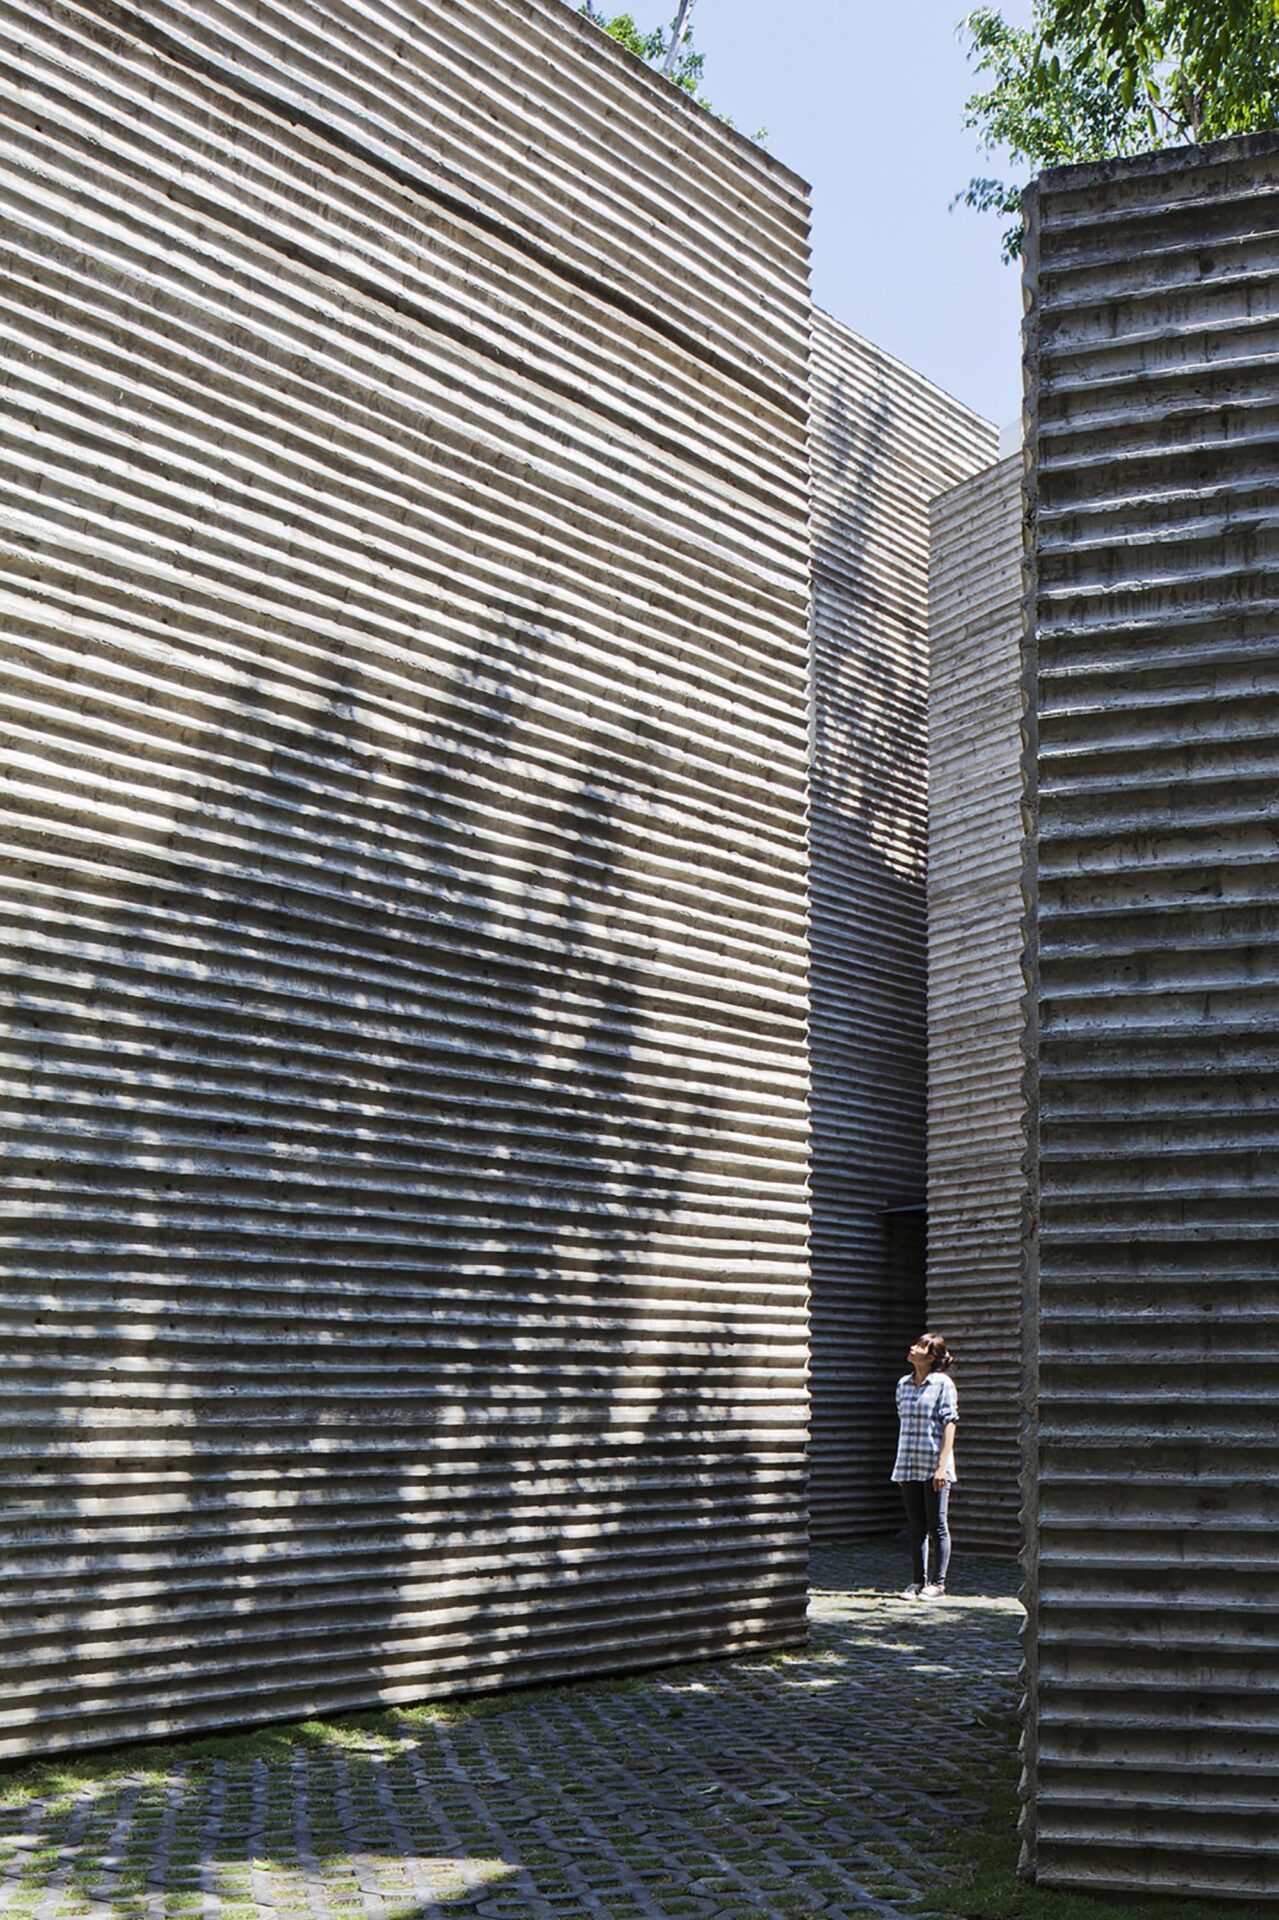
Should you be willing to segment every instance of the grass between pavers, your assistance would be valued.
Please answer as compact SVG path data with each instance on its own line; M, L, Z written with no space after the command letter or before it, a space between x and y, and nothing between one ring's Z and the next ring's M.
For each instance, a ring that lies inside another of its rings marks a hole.
M508 1714L543 1701L676 1688L683 1684L708 1682L719 1663L693 1662L675 1666L651 1668L627 1675L604 1675L541 1685L514 1686L405 1707L356 1711L327 1720L280 1723L201 1735L183 1734L164 1739L132 1741L86 1754L0 1762L0 1810L17 1810L32 1801L51 1802L70 1796L83 1786L139 1779L161 1782L180 1769L192 1769L218 1761L261 1761L286 1766L298 1749L322 1752L336 1746L365 1751L384 1743L390 1749L429 1724L455 1726ZM773 1668L814 1659L813 1647L799 1646L774 1653L752 1654L733 1664Z
M381 1738L402 1738L411 1728L398 1724L392 1734L389 1714L379 1713L327 1722L313 1721L198 1737L182 1736L170 1740L133 1742L75 1757L66 1756L0 1763L0 1809L17 1810L32 1801L56 1803L86 1786L124 1780L165 1781L179 1770L197 1769L218 1759L238 1761L260 1759L284 1765L299 1748L321 1751L335 1746L362 1747ZM430 1717L444 1719L443 1711Z
M951 1837L942 1873L915 1904L920 1914L956 1916L958 1920L1278 1920L1279 1904L1261 1905L1160 1895L1110 1896L1037 1886L1016 1873L1021 1841L1018 1833L1020 1764L1017 1717L1011 1714L991 1720L991 1778L971 1783L989 1807L978 1821L965 1822Z

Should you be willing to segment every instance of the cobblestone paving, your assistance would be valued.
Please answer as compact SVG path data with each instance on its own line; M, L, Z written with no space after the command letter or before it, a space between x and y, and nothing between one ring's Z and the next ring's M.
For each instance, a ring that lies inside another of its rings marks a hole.
M932 1606L892 1598L904 1575L899 1552L866 1548L815 1555L811 1648L778 1658L724 1662L620 1684L600 1683L501 1699L431 1717L425 1712L275 1735L264 1754L250 1741L197 1751L122 1749L112 1776L77 1779L74 1767L47 1798L24 1799L0 1778L0 1913L50 1920L83 1915L202 1920L575 1920L719 1920L914 1913L952 1824L979 1809L1002 1714L1014 1702L1019 1610L1015 1569L1003 1562L964 1562L956 1593Z

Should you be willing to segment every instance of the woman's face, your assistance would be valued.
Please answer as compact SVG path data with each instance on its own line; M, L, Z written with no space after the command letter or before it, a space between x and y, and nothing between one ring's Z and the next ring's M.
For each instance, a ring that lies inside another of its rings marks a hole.
M908 1358L912 1366L918 1369L931 1369L932 1363L932 1357L928 1346L921 1336L911 1347L908 1351Z

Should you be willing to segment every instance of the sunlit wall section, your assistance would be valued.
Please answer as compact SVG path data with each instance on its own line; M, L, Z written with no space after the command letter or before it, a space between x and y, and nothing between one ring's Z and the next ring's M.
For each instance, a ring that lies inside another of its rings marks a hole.
M935 387L824 314L815 314L813 355L814 665L812 824L813 1302L812 1514L814 1534L826 1537L880 1532L900 1517L891 1472L895 1430L893 1388L924 1307L925 1093L925 908L929 501L994 458L995 430Z
M1279 590L1279 400L1273 348L1279 326L1279 135L1045 174L1030 209L1028 376L1032 426L1034 625L1026 666L1028 803L1035 827L1029 966L1032 1148L1038 1189L1030 1239L1038 1348L1031 1398L1026 1864L1050 1885L1238 1897L1279 1895L1279 1630L1274 1557L1276 1410L1279 1400L1279 1201L1275 1148L1275 1079L1279 1010L1279 693L1275 606Z
M807 1237L807 199L803 184L556 1L149 0L145 8L28 0L0 11L7 74L3 572L6 759L4 924L16 986L4 1048L10 1136L1 1472L6 1540L0 1751L12 1753L778 1645L804 1634Z
M944 1332L956 1354L962 1430L950 1523L959 1543L1012 1553L1019 1545L1023 1167L1021 703L1022 545L1022 461L1020 452L943 495L933 506L930 602L928 965L928 1320Z

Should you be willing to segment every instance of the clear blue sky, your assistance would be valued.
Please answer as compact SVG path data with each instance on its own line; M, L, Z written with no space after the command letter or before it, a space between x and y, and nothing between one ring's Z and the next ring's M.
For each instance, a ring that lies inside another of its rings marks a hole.
M963 125L963 104L975 84L955 27L972 0L696 0L694 42L705 55L708 96L743 129L768 128L767 147L812 182L814 205L813 292L822 306L1002 427L1020 414L1020 276L1000 261L998 218L948 206L973 173L992 171ZM631 0L637 22L675 12L669 0L658 7ZM1029 20L1030 0L1007 0L1004 16L1021 26Z

